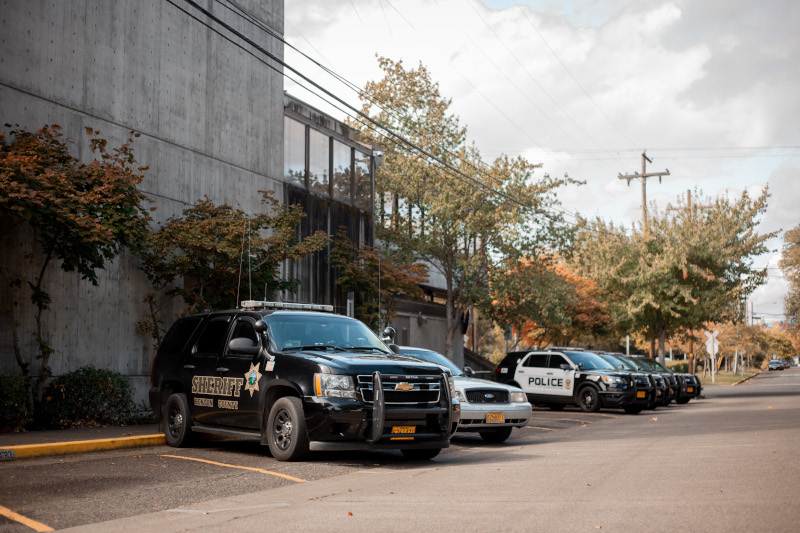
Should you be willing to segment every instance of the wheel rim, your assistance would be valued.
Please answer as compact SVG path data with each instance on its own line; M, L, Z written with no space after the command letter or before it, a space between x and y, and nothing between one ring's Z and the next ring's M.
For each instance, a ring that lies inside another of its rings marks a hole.
M588 408L592 408L594 404L594 397L591 392L588 391L584 393L583 398L584 405Z
M180 410L179 406L173 405L170 409L168 419L168 428L171 436L176 437L178 436L183 425L183 415Z
M273 428L273 434L275 443L280 450L285 450L290 446L292 441L293 423L292 418L286 409L281 409L275 416Z

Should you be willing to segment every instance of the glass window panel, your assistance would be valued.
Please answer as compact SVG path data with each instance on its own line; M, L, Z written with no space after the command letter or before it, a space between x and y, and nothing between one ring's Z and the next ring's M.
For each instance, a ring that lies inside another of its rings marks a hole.
M288 117L284 117L284 176L288 182L297 184L305 188L305 125Z
M372 186L370 172L370 156L356 150L355 153L354 176L355 180L355 205L360 209L368 211L372 208Z
M351 171L350 167L351 161L351 148L344 144L334 140L333 145L333 195L334 199L347 203L351 203L350 190Z
M311 128L309 135L309 186L312 191L325 196L329 196L329 184L330 160L329 156L330 148L330 137Z

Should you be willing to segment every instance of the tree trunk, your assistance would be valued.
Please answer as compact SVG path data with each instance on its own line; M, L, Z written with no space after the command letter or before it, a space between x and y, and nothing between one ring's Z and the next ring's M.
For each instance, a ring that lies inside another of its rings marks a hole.
M665 346L666 326L658 326L658 361L663 365L665 365Z

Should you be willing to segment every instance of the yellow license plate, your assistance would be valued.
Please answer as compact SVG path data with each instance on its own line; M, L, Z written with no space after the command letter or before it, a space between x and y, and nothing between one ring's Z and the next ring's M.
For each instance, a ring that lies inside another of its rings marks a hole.
M498 413L486 413L486 423L504 423L505 421L504 412Z
M646 391L637 391L637 398L645 398L646 396Z
M687 387L687 393L692 393L694 389L692 388L694 387Z
M391 433L394 434L411 434L415 433L416 426L393 426L392 429Z

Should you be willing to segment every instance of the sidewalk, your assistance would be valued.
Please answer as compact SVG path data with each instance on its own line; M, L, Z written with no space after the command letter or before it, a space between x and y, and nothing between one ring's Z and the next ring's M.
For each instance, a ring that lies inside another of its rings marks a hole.
M26 458L93 452L142 446L164 445L165 441L164 434L160 432L157 424L140 425L39 431L19 433L0 433L0 462Z

